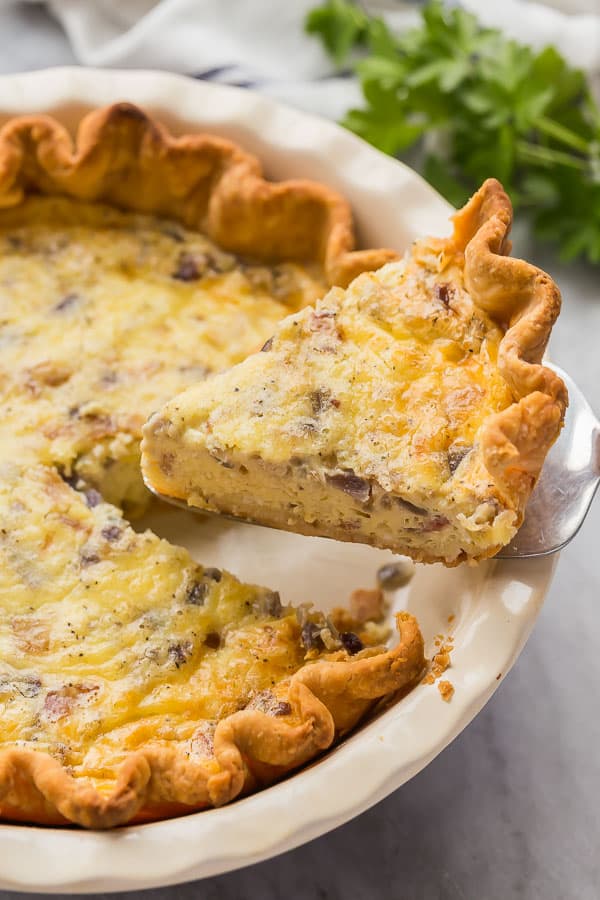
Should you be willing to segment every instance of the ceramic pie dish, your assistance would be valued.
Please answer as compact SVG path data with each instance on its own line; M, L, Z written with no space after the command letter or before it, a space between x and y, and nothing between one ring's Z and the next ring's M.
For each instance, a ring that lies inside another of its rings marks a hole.
M150 886L210 874L260 859L306 840L359 812L414 774L470 720L512 664L527 635L551 577L552 563L543 561L527 566L490 564L475 571L457 572L451 599L447 594L448 576L421 572L394 599L394 606L418 613L431 654L435 635L453 632L452 681L455 693L451 703L443 704L435 684L420 685L404 703L387 711L313 767L262 793L226 808L153 825L135 826L107 839L99 834L78 834L7 825L1 827L3 885L41 890L95 890ZM270 176L280 178L291 174L316 178L340 189L351 201L358 217L363 246L393 244L401 251L410 239L426 232L441 233L449 210L415 175L368 148L335 127L285 109L248 94L201 85L168 76L138 73L102 73L102 89L93 72L75 72L64 71L5 79L0 89L0 108L6 119L18 113L51 111L71 127L85 109L125 97L148 108L179 131L199 126L238 140L261 157ZM286 602L302 602L307 585L299 583L298 564L314 575L314 599L342 598L360 576L365 584L372 582L374 569L388 557L375 551L347 549L316 541L308 545L300 538L253 531L249 537L243 526L209 526L196 531L190 550L237 573L241 578L269 583L280 590ZM176 833L182 837L177 853L158 863L152 847L164 838L170 841ZM18 849L26 834L29 854L33 840L40 864L35 873L29 871ZM167 536L186 526L169 516L155 527ZM342 786L352 772L361 773L353 798ZM225 860L216 833L227 828L229 853ZM294 807L293 820L276 812ZM257 571L257 545L263 549ZM257 828L257 816L270 826ZM44 863L53 859L51 871Z

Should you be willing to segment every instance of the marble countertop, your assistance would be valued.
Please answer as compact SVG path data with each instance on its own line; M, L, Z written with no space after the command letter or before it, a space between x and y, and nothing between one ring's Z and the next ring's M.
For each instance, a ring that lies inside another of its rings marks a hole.
M143 900L237 900L244 898L307 900L369 900L382 897L424 900L599 900L600 872L598 801L600 797L600 718L598 710L600 615L600 564L599 560L600 504L598 499L578 537L562 554L554 582L534 632L513 671L484 710L453 744L412 781L362 816L322 838L265 863L202 882L145 892ZM550 253L531 248L528 255L555 277L563 293L565 306L550 349L555 360L573 375L595 408L600 411L600 270L582 266L561 266ZM0 74L75 62L60 29L38 5L17 7L0 3ZM17 900L20 894L0 891L0 900Z

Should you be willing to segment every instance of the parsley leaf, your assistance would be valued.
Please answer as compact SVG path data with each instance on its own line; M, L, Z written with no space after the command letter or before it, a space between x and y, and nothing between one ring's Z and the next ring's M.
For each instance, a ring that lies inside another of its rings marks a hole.
M308 14L305 27L308 33L317 34L321 39L326 49L337 64L341 65L348 55L353 46L361 43L367 31L367 18L357 7L342 0L331 0L321 7L317 7Z
M328 0L308 14L306 30L319 37L338 66L351 65L360 80L366 107L348 112L343 124L386 153L397 155L426 140L423 174L455 206L461 205L486 177L495 176L503 182L515 205L528 213L538 237L558 244L562 259L584 258L600 264L600 109L594 101L583 73L569 66L553 46L538 52L503 35L499 30L481 27L475 16L459 8L447 8L438 0L429 0L422 9L422 25L398 36L391 32L383 20L368 15L351 0Z

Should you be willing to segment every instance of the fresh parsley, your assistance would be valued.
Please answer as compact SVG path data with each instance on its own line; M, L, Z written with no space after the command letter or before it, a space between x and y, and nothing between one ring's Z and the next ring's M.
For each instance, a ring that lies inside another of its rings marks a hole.
M383 151L397 156L419 142L424 150L423 175L455 206L461 205L486 177L494 176L502 181L516 206L528 212L538 237L558 243L562 259L582 258L600 264L600 110L581 71L571 68L553 46L539 52L508 38L496 29L483 28L473 15L459 8L447 8L438 0L431 0L423 7L421 26L396 36L381 19L367 15L359 6L347 0L330 0L308 13L306 31L319 37L338 66L351 65L359 76L365 101L365 108L349 110L342 123Z

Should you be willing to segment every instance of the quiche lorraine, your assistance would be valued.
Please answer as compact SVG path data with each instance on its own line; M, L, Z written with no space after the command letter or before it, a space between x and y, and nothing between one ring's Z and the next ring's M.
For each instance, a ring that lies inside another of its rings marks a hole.
M188 553L148 532L135 533L124 518L141 511L148 499L138 471L142 422L171 395L210 373L230 367L263 343L281 318L315 300L329 285L346 285L359 271L378 267L393 256L388 250L354 251L349 207L337 194L311 182L268 183L256 160L231 143L205 134L173 138L136 108L122 103L84 118L75 141L56 121L42 116L13 119L0 132L0 748L0 819L106 827L219 805L277 779L323 751L364 716L378 700L415 685L423 667L423 643L416 621L406 613L398 616L399 644L388 651L381 628L347 615L330 621L307 607L291 610L269 589L241 584L232 575L196 563Z
M345 290L336 286L320 301L285 318L258 352L226 372L188 389L153 415L145 428L142 466L147 483L159 494L186 500L191 506L298 532L385 547L423 561L454 564L493 555L514 536L547 452L560 430L567 401L564 384L540 362L560 304L560 293L548 275L526 262L508 257L512 206L499 183L490 179L455 217L453 235L447 239L426 239L415 243L405 258L359 276Z

